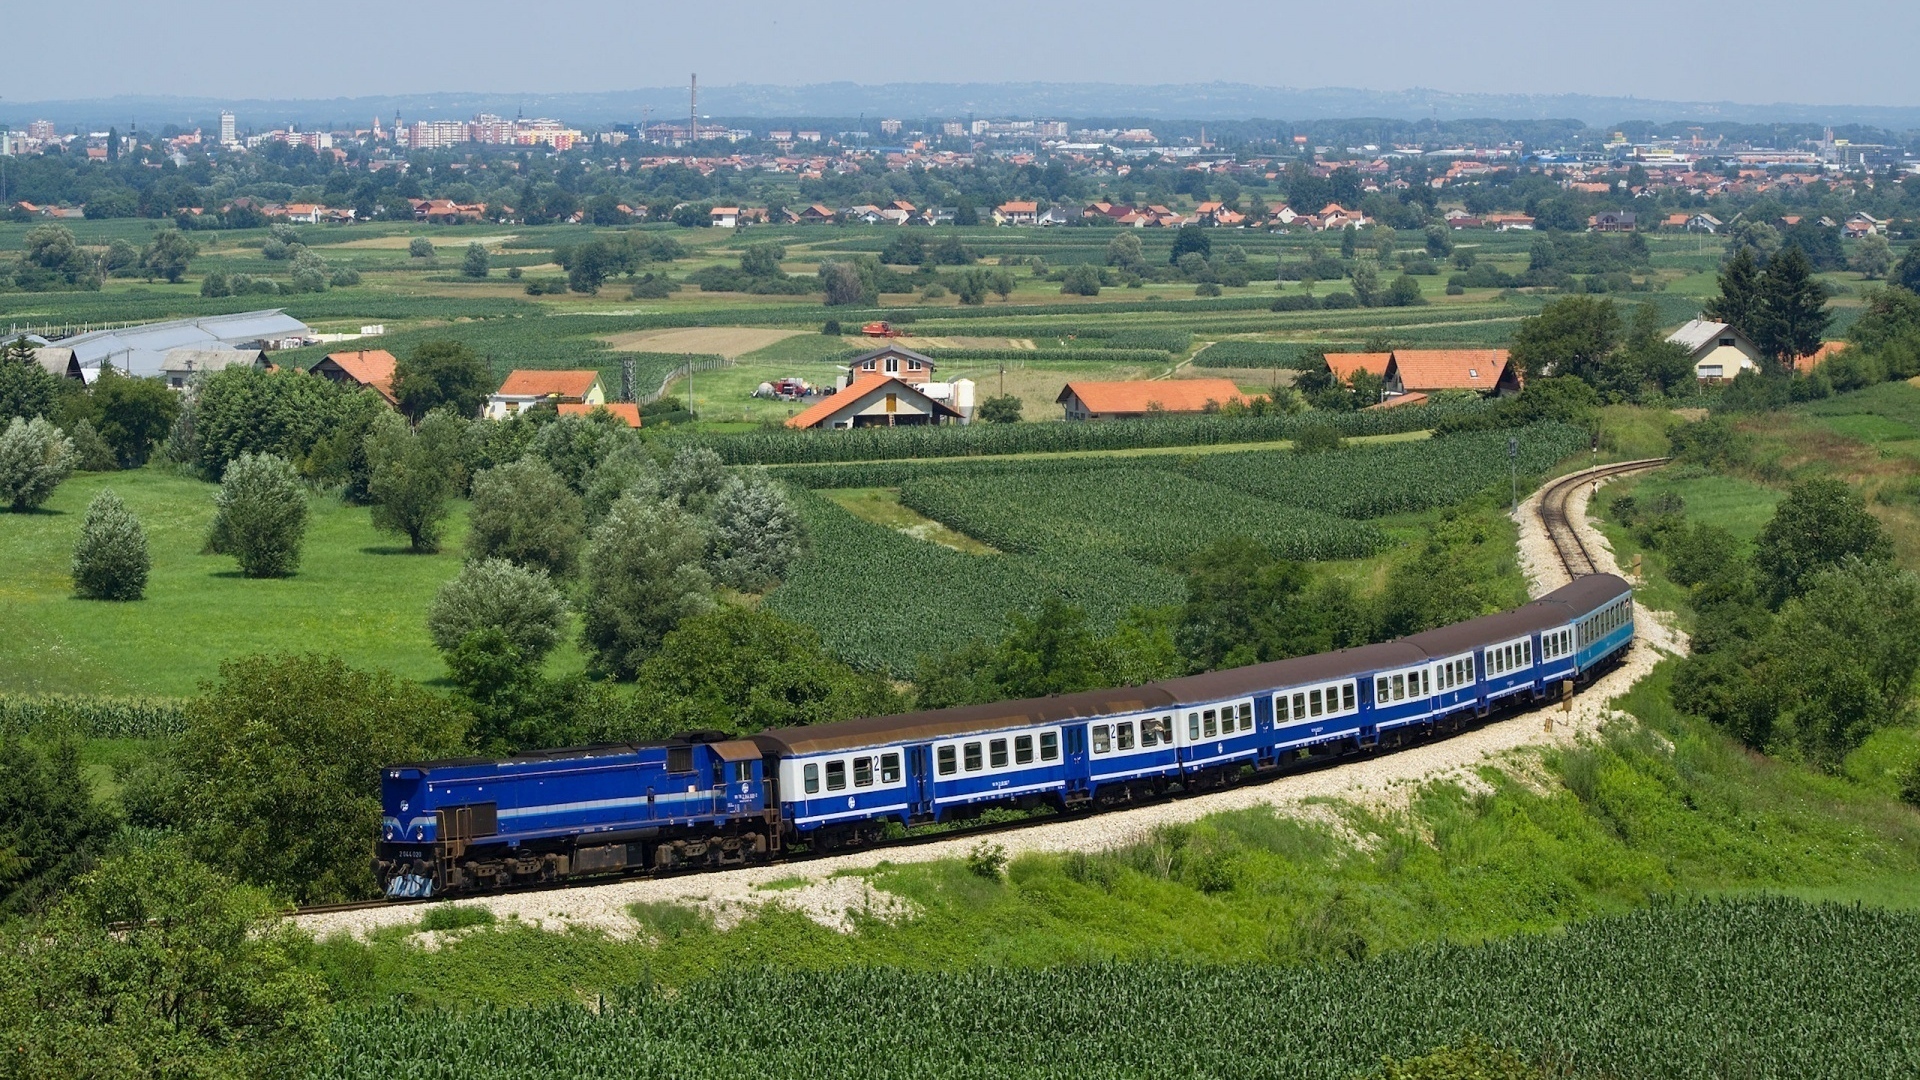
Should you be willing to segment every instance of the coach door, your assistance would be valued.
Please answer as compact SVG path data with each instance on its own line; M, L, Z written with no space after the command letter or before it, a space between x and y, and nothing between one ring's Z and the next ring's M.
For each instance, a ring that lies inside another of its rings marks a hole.
M934 813L933 785L934 781L930 762L931 748L926 745L910 746L907 751L910 815L914 817L931 817Z

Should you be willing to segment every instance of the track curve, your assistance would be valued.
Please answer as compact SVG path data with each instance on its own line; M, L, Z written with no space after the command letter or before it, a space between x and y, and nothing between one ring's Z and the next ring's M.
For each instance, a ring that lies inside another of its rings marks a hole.
M1601 480L1657 468L1669 462L1671 458L1653 458L1606 464L1568 474L1550 482L1541 491L1537 507L1538 516L1562 566L1570 579L1599 573L1600 569L1568 510L1568 501L1581 486Z

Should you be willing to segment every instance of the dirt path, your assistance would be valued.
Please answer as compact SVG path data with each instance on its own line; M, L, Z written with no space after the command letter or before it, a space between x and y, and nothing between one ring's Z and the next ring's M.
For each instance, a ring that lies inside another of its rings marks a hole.
M606 339L613 348L624 351L718 355L731 359L803 333L797 330L747 327L686 327L681 328L639 331L611 336Z
M1418 785L1445 780L1483 788L1478 769L1497 764L1525 774L1537 773L1538 751L1590 734L1615 715L1608 702L1631 687L1667 653L1684 653L1686 638L1655 613L1635 607L1643 631L1625 661L1581 692L1568 711L1548 708L1503 719L1464 734L1398 752L1164 804L1071 818L991 837L1010 854L1105 850L1152 838L1156 829L1222 812L1266 805L1284 814L1337 824L1325 801L1333 799L1379 807L1405 807ZM548 928L589 927L620 936L634 936L639 926L626 910L631 903L673 903L699 908L724 929L769 904L780 904L844 933L852 930L851 912L906 919L914 914L908 902L871 886L859 873L883 862L904 863L964 857L979 840L960 838L910 847L868 851L799 863L468 901L489 907L497 917ZM1518 507L1520 562L1536 596L1567 581L1535 511L1540 495L1537 491ZM423 913L417 906L311 915L295 920L315 935L362 934L377 928L417 923ZM1569 515L1603 569L1618 572L1606 539L1585 517L1591 487L1569 499ZM439 935L419 934L423 946L437 947Z

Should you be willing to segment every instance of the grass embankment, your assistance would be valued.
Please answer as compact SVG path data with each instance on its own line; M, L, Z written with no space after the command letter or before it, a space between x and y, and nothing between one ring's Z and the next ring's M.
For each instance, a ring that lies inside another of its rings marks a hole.
M477 930L428 953L412 945L404 928L379 933L371 944L327 942L314 954L344 1000L377 1004L394 996L419 1004L518 1003L575 998L645 978L675 987L739 968L822 969L875 964L936 971L1151 960L1199 963L1314 962L1375 955L1435 941L1481 941L1576 923L1674 894L1787 890L1829 898L1874 901L1897 895L1920 874L1920 815L1852 780L1822 775L1750 754L1710 728L1671 712L1664 666L1621 701L1642 723L1614 725L1590 744L1547 754L1542 766L1483 772L1474 789L1444 783L1419 789L1398 809L1363 809L1331 802L1322 821L1283 818L1265 810L1230 813L1170 829L1108 854L1021 856L999 877L983 877L959 862L889 865L862 872L871 886L908 899L917 914L897 923L855 914L856 932L842 935L789 910L769 909L724 933L683 909L661 906L637 911L642 936L626 942L584 932L553 934L513 925Z
M286 579L253 580L240 575L229 557L202 554L217 486L155 467L136 471L77 475L59 488L41 513L0 515L0 686L6 692L181 696L192 693L228 657L257 652L331 652L362 668L382 668L417 681L440 679L445 669L423 626L427 607L439 586L459 572L465 528L465 503L456 503L439 554L407 554L403 540L373 529L369 511L321 494L310 498L311 518L299 572ZM74 599L69 576L71 553L89 500L106 487L120 496L145 527L152 564L146 598L132 604ZM569 643L552 663L562 668L582 663Z
M1912 1075L1920 1066L1911 1000L1920 990L1920 915L1836 905L1809 906L1778 898L1662 907L1583 924L1562 935L1524 936L1486 945L1446 944L1323 967L1248 964L1190 967L1159 960L1038 970L977 968L964 973L888 970L733 970L677 988L646 988L615 1000L423 1015L398 1009L348 1013L332 1027L329 1052L311 1075L344 1080L409 1075L473 1077L736 1076L956 1077L1191 1076L1352 1078L1377 1068L1383 1055L1403 1057L1475 1037L1512 1049L1543 1076L1607 1078L1697 1076L1836 1078Z

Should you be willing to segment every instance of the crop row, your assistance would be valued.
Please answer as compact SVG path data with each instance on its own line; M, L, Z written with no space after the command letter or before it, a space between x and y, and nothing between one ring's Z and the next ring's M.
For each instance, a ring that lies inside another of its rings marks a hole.
M790 464L1057 452L1076 452L1263 442L1290 439L1309 427L1328 426L1346 436L1383 435L1426 429L1452 416L1477 413L1490 407L1481 401L1343 413L1310 412L1293 415L1240 416L1210 415L1080 423L985 424L795 432L754 432L710 440L713 447L729 464Z
M1576 924L1561 934L1526 935L1484 944L1441 944L1326 966L1189 966L1155 962L1114 962L1036 970L972 967L957 971L851 967L803 971L777 966L727 971L686 986L644 987L601 1003L421 1013L396 1006L339 1017L309 1080L472 1080L532 1076L564 1080L613 1077L1007 1078L1091 1076L1347 1079L1376 1069L1382 1056L1408 1057L1473 1034L1541 1063L1544 1075L1650 1080L1679 1077L1815 1080L1920 1075L1920 913L1754 897L1653 908Z
M1164 365L1171 363L1171 354L1165 350L1087 347L1072 349L1050 348L1023 349L1012 348L928 348L916 350L933 359L943 361L1091 362L1109 364L1131 364Z
M1096 624L1109 627L1135 605L1157 606L1178 602L1184 590L1176 575L1115 555L1082 549L1031 554L971 555L930 543L855 517L812 492L795 490L795 499L809 528L810 550L765 602L770 610L815 628L832 651L858 668L910 675L918 658L1001 633L1009 612L1032 610L1047 596L1060 596L1086 610Z
M126 698L56 695L7 695L0 695L0 736L68 735L80 738L155 738L175 735L185 727L184 702L168 698Z
M1306 370L1320 365L1322 354L1329 352L1351 351L1356 347L1351 343L1315 342L1286 342L1239 340L1224 340L1207 347L1193 357L1195 366L1211 368L1294 368Z
M1179 464L1181 471L1194 479L1281 504L1360 520L1454 504L1514 474L1524 479L1542 473L1561 460L1588 447L1590 436L1585 429L1557 423L1542 423L1519 429L1476 432L1420 441L1350 447L1338 453L1307 455L1262 451L1200 455ZM1516 455L1509 457L1509 440Z
M1125 465L1062 472L934 477L910 481L901 487L901 502L924 515L1003 550L1015 552L1106 551L1154 565L1171 566L1209 544L1235 535L1253 538L1286 557L1297 559L1342 559L1363 557L1383 547L1387 538L1371 526L1256 498L1222 485L1192 479L1166 469Z

